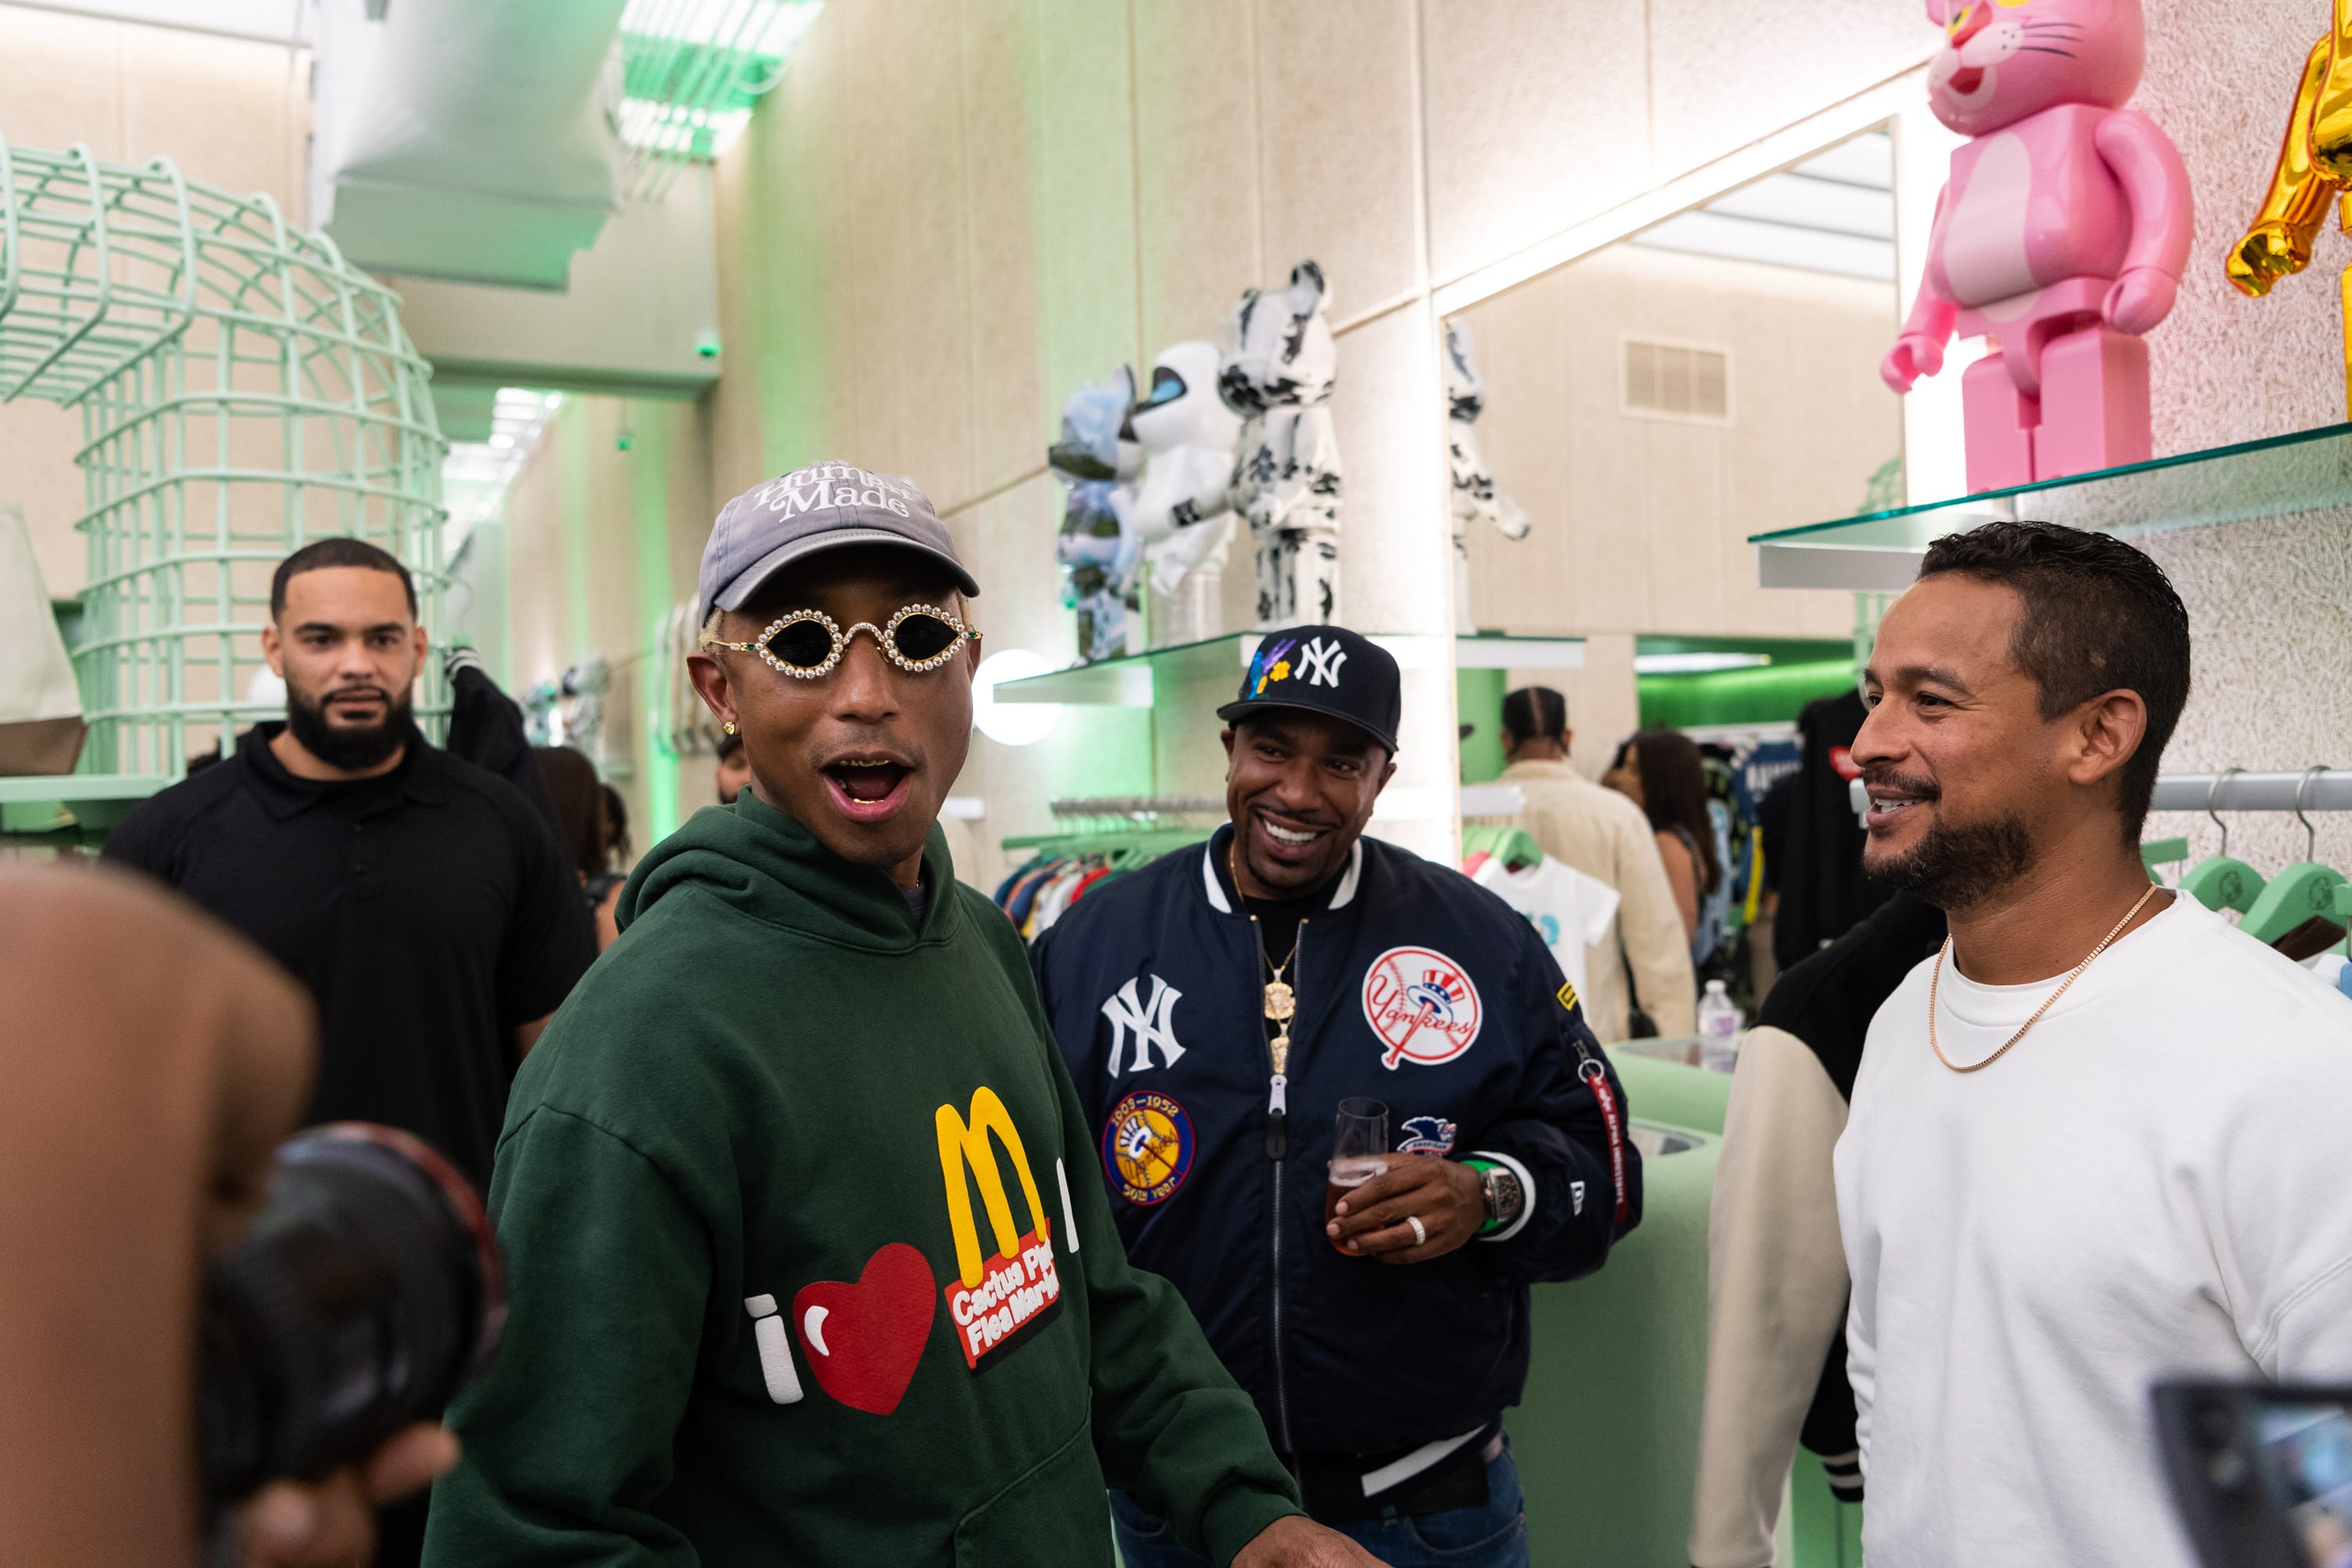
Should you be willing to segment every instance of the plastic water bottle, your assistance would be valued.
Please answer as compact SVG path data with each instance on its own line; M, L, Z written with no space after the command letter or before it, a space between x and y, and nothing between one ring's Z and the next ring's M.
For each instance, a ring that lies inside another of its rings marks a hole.
M1725 981L1709 979L1696 1010L1696 1021L1700 1042L1700 1067L1729 1074L1736 1067L1742 1015L1727 995Z

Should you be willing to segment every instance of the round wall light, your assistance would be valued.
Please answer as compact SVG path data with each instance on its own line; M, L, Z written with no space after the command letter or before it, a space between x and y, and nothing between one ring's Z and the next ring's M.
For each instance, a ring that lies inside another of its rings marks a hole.
M974 724L984 735L999 743L1014 746L1029 745L1044 739L1055 729L1062 715L1061 704L997 701L994 689L999 684L1049 673L1057 668L1043 655L1025 648L1006 648L985 657L976 672L973 685Z

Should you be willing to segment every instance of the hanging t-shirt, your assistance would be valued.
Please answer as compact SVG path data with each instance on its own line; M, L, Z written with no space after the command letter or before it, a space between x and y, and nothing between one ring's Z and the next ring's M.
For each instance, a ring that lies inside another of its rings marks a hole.
M1498 895L1529 920L1545 940L1565 976L1580 993L1587 986L1587 950L1606 940L1620 902L1620 893L1605 883L1549 857L1522 871L1513 872L1498 859L1487 858L1473 871L1473 879Z

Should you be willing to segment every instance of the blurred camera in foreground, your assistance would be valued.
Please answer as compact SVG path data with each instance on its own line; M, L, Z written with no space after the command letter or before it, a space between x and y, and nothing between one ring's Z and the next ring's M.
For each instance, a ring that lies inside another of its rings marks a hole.
M505 1321L506 1300L501 1259L480 1196L438 1153L412 1135L373 1124L344 1121L309 1130L279 1146L262 1211L243 1240L208 1269L204 1285L199 1425L203 1489L213 1504L242 1497L275 1478L313 1479L365 1455L410 1423L432 1419L490 1360Z

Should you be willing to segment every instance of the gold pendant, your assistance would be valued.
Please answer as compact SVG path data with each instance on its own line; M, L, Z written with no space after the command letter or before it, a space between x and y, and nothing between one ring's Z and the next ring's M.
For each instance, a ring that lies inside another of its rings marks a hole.
M1268 983L1264 989L1264 1014L1268 1020L1286 1024L1295 1016L1296 1003L1294 989L1285 982L1277 980Z
M1286 1033L1274 1037L1269 1045L1274 1071L1278 1074L1286 1074L1286 1063L1291 1042Z

